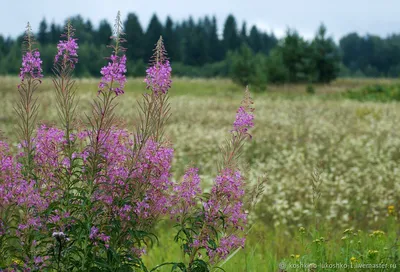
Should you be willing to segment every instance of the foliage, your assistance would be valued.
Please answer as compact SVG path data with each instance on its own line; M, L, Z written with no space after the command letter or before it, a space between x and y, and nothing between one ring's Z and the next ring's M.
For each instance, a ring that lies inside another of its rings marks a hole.
M396 101L400 101L400 85L397 84L393 85L386 85L374 84L376 85L371 85L356 89L351 89L346 92L345 97L351 99L362 101L376 101L381 102Z
M364 36L360 36L356 33L351 33L341 38L339 42L343 57L343 62L350 70L350 76L360 72L369 77L389 76L396 77L400 76L396 72L396 67L399 61L399 46L400 37L397 33L384 38L377 36L368 34Z
M200 179L195 168L188 168L180 183L171 179L171 168L174 150L165 135L165 126L170 116L168 92L171 87L171 69L161 36L157 43L144 81L149 91L138 102L138 118L132 133L122 126L115 113L119 97L125 93L127 72L122 23L118 12L111 38L111 55L100 72L102 76L97 88L97 97L91 102L91 113L79 121L77 115L76 82L73 78L75 67L78 62L78 45L72 23L82 24L90 31L91 25L78 20L68 21L57 47L57 52L53 60L53 84L60 127L43 125L37 127L38 106L37 90L42 82L42 62L38 49L34 47L33 35L28 24L24 43L25 51L20 72L19 99L15 109L18 118L19 152L15 156L6 143L0 140L0 250L2 254L0 269L6 271L148 271L141 257L158 239L153 230L162 217L170 214L177 223L175 239L182 247L182 253L191 256L186 262L164 263L151 270L168 264L183 271L210 271L216 262L226 259L236 249L244 246L247 223L247 212L255 203L262 190L262 178L254 188L246 184L239 160L244 143L251 137L249 130L254 126L252 102L248 89L242 103L237 112L229 140L221 151L220 168L210 193L203 193L200 187Z
M129 13L123 23L126 34L127 57L130 62L139 63L145 63L152 54L147 48L151 48L155 40L162 34L170 57L177 63L181 63L186 66L190 66L190 70L196 69L201 70L199 67L220 62L225 59L228 50L236 50L247 38L242 41L237 33L236 20L231 14L226 20L224 28L224 37L220 40L219 35L218 23L215 17L206 16L195 22L192 17L179 23L168 17L165 23L160 21L157 16L153 15L147 27L141 25L136 14ZM79 77L97 76L97 70L92 68L94 59L96 68L105 52L101 44L109 43L108 39L111 34L111 24L103 19L96 30L90 20L85 21L80 15L69 18L74 26L81 46L80 59L80 66L75 70L75 75ZM6 38L0 35L0 55L9 58L5 61L0 61L0 74L11 74L18 70L20 46L20 38L16 39ZM42 50L44 48L54 48L58 41L62 27L53 23L49 25L44 17L40 24L38 35L42 55L44 59L52 58L55 52L50 50ZM277 39L272 35L260 31L254 27L248 38L250 46L256 52L267 54L271 48L275 46ZM131 76L143 76L142 69L127 70ZM51 65L46 61L43 68L45 74L52 74ZM199 76L188 73L184 76ZM222 73L218 76L227 76Z
M309 94L315 94L315 89L313 85L312 84L308 84L306 87L306 92Z
M282 41L278 46L278 50L280 50L283 58L283 62L288 71L288 78L290 82L299 82L312 81L314 78L312 68L311 49L307 41L305 41L296 31L288 29L286 35Z
M261 224L254 225L247 237L245 249L238 252L226 263L221 262L220 267L226 271L250 271L261 272L266 270L271 271L277 271L282 270L290 272L295 271L309 271L310 265L317 265L319 269L329 271L344 271L355 270L378 271L380 265L382 271L386 270L382 268L387 265L386 271L398 271L400 246L397 238L396 231L398 222L394 217L388 217L384 228L367 230L348 227L334 229L324 223L319 231L315 231L314 226L298 227L295 231L288 233L284 226L275 229L267 228ZM164 235L158 246L154 247L153 251L157 258L148 255L144 257L145 263L156 263L158 258L167 259L179 255L179 248L173 245L173 240L164 239L169 235ZM159 230L164 233L169 231L166 226ZM159 268L160 272L171 270Z
M277 49L273 49L270 53L266 63L266 68L268 77L268 81L271 83L279 84L284 83L289 81L289 71L287 67L285 65L283 57L281 50Z
M316 35L314 39L311 43L311 47L313 51L313 61L314 69L316 73L315 81L322 83L328 83L335 79L338 76L340 59L339 51L334 42L332 38L326 38L326 27L323 25L321 25L318 30Z
M317 231L314 229L308 230L301 226L293 238L300 243L298 251L294 252L282 260L279 264L279 268L289 271L318 271L318 268L328 271L347 271L350 269L358 269L360 270L369 269L369 271L386 270L398 270L400 245L396 237L394 225L395 222L393 217L389 217L387 222L390 227L388 232L377 230L366 232L349 228L342 231L342 236L331 236L327 231Z
M250 47L244 44L243 44L237 52L231 53L229 57L231 70L230 73L232 80L242 86L246 86L249 85L257 90L265 90L267 79L267 75L265 67L265 58L261 55L254 55Z

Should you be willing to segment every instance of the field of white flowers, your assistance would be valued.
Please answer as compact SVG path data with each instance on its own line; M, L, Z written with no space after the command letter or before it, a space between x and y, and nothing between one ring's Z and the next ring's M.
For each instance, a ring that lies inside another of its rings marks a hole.
M256 99L256 123L253 142L245 148L245 157L251 165L251 178L264 173L268 176L265 191L265 195L258 209L257 214L265 224L292 226L297 227L307 223L313 212L313 189L311 183L313 176L318 172L321 185L319 187L320 194L317 210L320 220L341 226L352 224L360 226L376 226L382 218L387 217L387 208L392 205L397 206L400 202L400 163L400 108L398 104L380 104L343 101L324 101L320 99L295 100L271 99L266 96L261 96ZM229 121L235 106L229 99L178 97L174 101L176 110L169 126L169 134L173 136L177 147L177 164L181 165L194 160L205 172L214 167L211 156L217 156L217 149L230 125Z
M293 96L292 99L274 94L254 94L256 118L252 141L244 147L243 160L249 164L249 182L264 174L267 178L264 194L252 218L267 228L282 227L289 231L313 224L316 216L318 223L343 230L350 226L368 231L382 228L390 214L397 213L400 208L400 125L400 105L396 103L359 102L342 99L328 99L324 96ZM215 163L220 153L219 148L224 142L224 137L229 130L242 94L237 87L226 81L196 82L196 88L192 90L188 80L178 79L170 92L172 115L168 122L166 134L174 144L174 174L176 178L181 177L187 164L194 163L206 184L202 185L207 189L207 180L210 184L214 176L208 176L204 173L216 173L217 169ZM13 112L13 102L16 98L17 78L0 78L0 117L2 137L14 139L13 128L16 118ZM117 115L127 120L134 120L137 113L136 99L142 91L144 86L141 80L129 80L125 95L116 111ZM50 82L45 81L38 93L41 109L38 119L46 123L56 122L57 116ZM96 94L94 80L78 80L79 115L89 110L89 102Z
M267 225L282 225L296 227L306 224L311 220L314 207L311 180L318 171L320 182L317 215L323 222L341 226L351 224L373 227L379 226L380 219L386 217L388 206L398 207L400 198L400 168L400 106L396 103L365 103L340 99L327 100L322 97L298 97L290 99L262 94L255 94L256 122L251 143L245 146L243 160L250 164L250 182L257 176L266 175L268 179L265 190L265 194L257 210L257 216ZM216 81L213 86L204 86L213 89L214 95L208 90L185 90L186 80L177 80L176 94L171 90L172 115L168 123L166 135L171 138L175 148L174 168L176 178L183 174L185 165L191 162L200 168L200 174L217 172L215 163L219 154L219 147L224 143L224 136L230 129L237 103L243 93L235 90L235 86ZM12 102L16 96L17 78L2 78L2 98L0 102L2 129L3 136L12 139L12 132L15 119ZM137 105L135 99L139 96L143 86L141 80L129 80L127 95L120 102L117 112L120 117L132 121L137 113ZM50 87L50 82L45 82L41 88L38 101L41 105L39 120L49 123L57 121L57 114L54 105L54 95ZM80 100L80 114L89 110L89 100L97 94L91 80L77 81ZM203 176L204 180L212 181L212 177Z

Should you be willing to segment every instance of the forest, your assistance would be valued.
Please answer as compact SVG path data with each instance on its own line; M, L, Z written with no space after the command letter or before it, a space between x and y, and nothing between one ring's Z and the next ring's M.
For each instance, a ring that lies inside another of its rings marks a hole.
M206 16L197 20L191 17L178 23L168 16L164 23L154 13L147 27L142 26L138 16L133 13L128 13L123 22L126 52L129 63L127 68L129 76L143 76L147 62L151 55L151 51L161 32L168 55L173 62L174 75L179 76L208 78L215 77L229 77L242 85L251 84L256 86L268 83L327 83L338 77L398 77L400 70L400 34L394 34L383 38L375 35L362 36L356 33L351 33L340 38L338 44L334 41L326 27L322 23L316 30L315 38L308 40L294 29L287 29L285 36L279 39L272 33L266 33L254 25L240 24L233 15L229 15L223 23L223 29L218 29L218 23L215 16ZM108 42L112 32L112 23L104 20L95 28L92 22L78 15L69 18L75 30L79 43L80 60L75 72L77 77L87 77L98 76L98 68L103 65L107 49L100 45ZM44 74L50 74L57 42L64 26L49 22L43 18L36 33L36 39L42 56ZM22 35L16 38L0 36L0 74L14 74L18 72L21 61L21 53Z

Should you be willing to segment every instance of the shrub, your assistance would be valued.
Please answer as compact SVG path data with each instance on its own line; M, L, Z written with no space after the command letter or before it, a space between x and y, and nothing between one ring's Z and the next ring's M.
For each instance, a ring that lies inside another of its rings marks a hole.
M345 95L347 98L362 101L377 101L381 102L394 101L400 101L400 85L386 85L376 84L374 85L370 85L354 90L348 90Z
M144 80L149 90L138 103L139 115L138 124L132 133L118 123L114 110L118 106L117 102L124 93L127 58L123 47L122 26L118 12L113 37L112 52L107 65L102 68L97 97L93 100L91 114L77 126L76 87L72 76L78 61L78 45L70 21L66 27L66 31L58 45L53 67L53 80L61 127L36 126L38 107L36 93L42 78L42 62L39 51L33 47L33 37L28 24L24 43L26 48L20 73L21 82L18 87L19 101L15 109L19 119L20 152L14 157L5 142L0 142L0 254L0 269L7 271L148 271L141 257L157 238L153 231L160 218L168 215L177 222L175 240L180 243L184 254L189 256L186 263L165 262L159 266L172 265L172 270L191 271L207 271L236 249L244 246L247 213L259 193L260 185L252 189L247 186L238 161L242 145L251 137L248 130L254 127L252 101L247 89L242 103L237 112L230 139L222 150L219 171L209 194L202 194L197 168L188 168L180 183L171 180L171 166L174 150L164 134L164 126L170 114L168 91L171 86L171 67L164 48L162 38L157 42L154 55Z
M229 57L231 64L231 69L230 73L232 80L236 83L240 85L245 86L249 85L253 87L257 90L261 91L265 90L267 81L267 75L265 67L265 62L264 58L260 55L255 56L252 51L248 46L244 44L240 48L237 52L231 52Z
M275 50L272 50L267 60L266 65L268 77L269 82L281 84L289 81L289 71L285 65L282 53L280 50L273 49Z
M312 84L308 84L306 87L306 92L309 94L315 94L315 89L313 85Z

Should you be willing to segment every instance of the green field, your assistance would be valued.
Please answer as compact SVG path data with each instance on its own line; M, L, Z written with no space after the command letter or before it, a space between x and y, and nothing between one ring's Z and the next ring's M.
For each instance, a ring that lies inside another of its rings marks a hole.
M297 268L290 268L290 264L328 263L361 264L398 264L396 269L379 270L370 267L361 271L400 271L399 217L400 199L400 104L396 102L362 102L345 98L347 90L377 84L385 86L400 83L393 80L348 80L340 79L329 85L315 85L316 95L307 94L305 85L268 86L267 92L253 94L255 105L255 127L252 141L245 146L243 160L249 166L248 182L252 182L259 176L266 175L267 179L264 194L257 208L251 215L251 224L245 249L240 250L221 266L227 271L279 271L278 264L284 261L287 271L320 271ZM242 98L242 89L228 80L175 79L170 94L172 114L167 126L167 134L175 149L174 176L178 180L189 163L199 167L204 187L208 188L217 172L216 165L219 154L219 148L228 134L238 106ZM17 141L14 129L16 117L13 111L13 103L16 99L18 79L13 77L0 77L0 134L16 147ZM133 127L137 109L136 99L144 92L145 85L141 79L128 79L125 96L120 97L116 113L128 128ZM180 261L179 247L173 244L172 236L165 233L163 225L170 223L166 220L157 231L160 238L159 244L149 249L144 261L149 268L165 261ZM57 119L54 95L50 79L45 79L37 93L40 106L39 119L43 123L54 123ZM90 108L90 100L96 96L98 80L94 79L77 80L79 103L79 114L82 118ZM348 271L337 267L325 271Z

